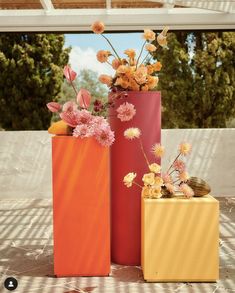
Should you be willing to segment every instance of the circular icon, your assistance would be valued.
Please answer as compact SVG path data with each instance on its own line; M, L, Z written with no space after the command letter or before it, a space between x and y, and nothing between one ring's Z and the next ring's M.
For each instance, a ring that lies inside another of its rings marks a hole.
M16 289L18 285L18 281L14 278L13 277L9 277L5 280L4 284L5 288L10 291L12 291Z

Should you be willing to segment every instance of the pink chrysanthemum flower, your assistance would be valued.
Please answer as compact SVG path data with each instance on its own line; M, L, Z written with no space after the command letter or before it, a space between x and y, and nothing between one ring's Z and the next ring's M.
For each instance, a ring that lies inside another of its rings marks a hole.
M183 182L185 182L189 179L189 175L188 172L184 171L182 172L180 172L178 176L179 180Z
M179 146L179 150L180 154L184 156L188 155L191 151L192 149L192 145L188 143L181 143Z
M118 109L116 110L118 114L117 116L122 122L125 121L129 121L133 118L136 113L136 109L135 109L134 105L127 102L124 103L118 107Z
M73 136L76 137L84 138L87 137L91 137L93 135L93 131L91 127L90 127L86 124L80 124L82 125L77 125L75 129L73 131Z
M185 183L184 183L180 185L179 188L182 193L188 198L192 197L194 194L194 193L190 186Z
M64 112L72 112L77 110L77 104L73 101L69 101L67 102L63 105L62 110Z
M114 141L114 133L111 129L109 125L105 125L107 126L102 126L95 129L94 132L95 137L98 142L103 146L107 147L111 145Z
M168 191L173 194L175 191L175 186L174 185L170 183L166 183L165 186Z
M82 110L78 112L78 120L77 118L78 124L85 124L90 126L93 122L94 116L88 111L86 110Z
M186 166L184 162L181 160L180 159L176 160L173 164L173 168L178 171L183 172L185 170Z
M93 119L93 126L94 128L98 128L103 126L107 126L109 125L108 122L104 117L100 116L95 116Z
M60 118L66 123L70 126L72 127L76 127L78 124L78 111L66 111L68 112L64 112L60 113Z
M173 182L173 178L172 180L171 174L170 176L167 172L166 174L164 174L163 173L162 178L165 184L169 183L170 184L174 183Z

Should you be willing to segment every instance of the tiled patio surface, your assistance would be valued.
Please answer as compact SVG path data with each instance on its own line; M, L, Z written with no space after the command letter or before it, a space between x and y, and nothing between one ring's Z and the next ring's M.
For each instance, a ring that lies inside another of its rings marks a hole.
M51 200L47 199L0 199L0 292L10 292L3 288L3 282L7 276L14 276L18 281L18 287L14 292L31 293L29 292L42 293L77 293L91 292L94 293L142 293L165 292L194 292L198 293L209 292L235 292L235 198L220 198L220 280L216 283L148 283L144 282L141 271L139 267L129 267L116 265L112 265L112 271L110 276L103 278L99 277L59 278L54 278L53 273L52 208Z

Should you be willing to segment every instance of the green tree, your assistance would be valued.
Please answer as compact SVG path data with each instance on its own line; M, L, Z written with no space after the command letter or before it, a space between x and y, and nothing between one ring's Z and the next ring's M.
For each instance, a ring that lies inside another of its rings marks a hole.
M153 56L163 63L163 67L159 75L160 79L158 89L162 91L163 117L163 128L195 128L226 127L226 122L235 116L235 60L234 56L235 50L235 32L176 32L169 34L168 41L169 50L160 50Z
M68 61L68 57L69 49L63 49L64 43L64 35L58 34L48 34L2 33L0 36L0 75L0 124L4 130L24 130L45 129L50 125L51 115L46 106L46 103L52 100L57 100L63 80L63 75L62 68Z

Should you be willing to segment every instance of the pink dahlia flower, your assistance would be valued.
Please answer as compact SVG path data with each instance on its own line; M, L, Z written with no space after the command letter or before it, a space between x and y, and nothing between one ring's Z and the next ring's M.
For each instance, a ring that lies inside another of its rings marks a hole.
M85 124L80 124L82 125L77 125L75 129L73 131L73 136L76 137L84 138L87 137L91 137L93 134L93 129L87 125Z
M118 114L117 116L122 122L124 121L128 121L132 119L136 113L136 109L135 109L134 105L127 102L124 103L118 107L118 109L116 110Z
M184 162L183 161L178 159L178 160L175 161L173 165L174 169L176 169L176 170L181 172L185 171L186 166Z
M109 125L105 125L107 126L101 126L95 129L94 132L95 137L98 142L103 146L107 147L111 145L114 141L114 133L111 129Z

